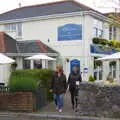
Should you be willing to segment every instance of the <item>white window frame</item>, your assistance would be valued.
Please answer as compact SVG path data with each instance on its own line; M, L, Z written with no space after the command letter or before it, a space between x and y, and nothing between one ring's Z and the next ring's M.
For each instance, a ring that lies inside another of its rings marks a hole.
M5 31L8 32L16 32L17 36L17 37L21 37L22 35L22 23L8 23L10 24L5 24Z

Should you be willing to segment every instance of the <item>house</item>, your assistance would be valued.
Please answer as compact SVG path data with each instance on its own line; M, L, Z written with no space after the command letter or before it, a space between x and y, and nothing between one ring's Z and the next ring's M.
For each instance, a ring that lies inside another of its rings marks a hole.
M39 53L45 54L51 56L55 58L58 56L58 53L54 50L40 41L41 40L33 40L21 41L17 41L10 36L3 32L0 32L0 53L2 53L16 60L17 65L17 69L26 69L31 68L31 64L30 61L25 60L26 57L31 56L35 54L41 54ZM6 65L2 64L4 65L0 65L0 83L5 83L7 84L10 74L11 70L12 70L12 66L10 65ZM48 61L48 67L52 69L55 69L55 65L54 61ZM40 67L39 63L35 62L34 65L36 68ZM45 62L43 61L39 61L40 63Z
M96 37L109 40L115 39L120 41L120 28L115 26L111 25L109 21L112 21L108 17L101 13L87 6L77 2L73 0L67 0L65 1L56 2L50 3L37 5L21 7L7 12L0 15L0 32L4 32L13 38L17 40L17 44L19 47L21 54L17 57L19 66L18 69L23 68L24 58L26 56L30 56L40 52L41 54L41 51L32 52L37 48L33 45L36 40L40 40L44 44L49 47L53 49L52 53L53 54L49 56L57 57L57 61L53 64L59 63L63 65L65 73L68 77L69 72L72 71L73 64L79 64L80 70L83 74L83 79L88 80L88 75L94 75L97 80L101 80L105 78L105 76L109 73L109 69L108 62L104 65L98 67L98 69L95 69L95 59L102 56L116 52L118 52L112 48L101 49L101 47L93 44L93 38ZM27 52L23 52L24 50L26 51L26 44L31 44L30 50L32 51L28 55ZM56 56L56 50L58 54ZM114 71L112 69L112 74Z

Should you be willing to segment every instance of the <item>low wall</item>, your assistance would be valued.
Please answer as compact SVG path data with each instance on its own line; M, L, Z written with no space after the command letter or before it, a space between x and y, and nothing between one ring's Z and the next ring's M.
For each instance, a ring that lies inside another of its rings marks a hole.
M34 101L33 96L31 92L18 92L12 93L4 92L0 92L0 109L1 111L5 110L10 111L24 111L29 112L33 111L34 105L33 107L34 103L33 105Z
M89 83L82 83L80 84L79 99L79 113L80 115L95 116L109 117L120 118L120 86L104 86L99 84Z

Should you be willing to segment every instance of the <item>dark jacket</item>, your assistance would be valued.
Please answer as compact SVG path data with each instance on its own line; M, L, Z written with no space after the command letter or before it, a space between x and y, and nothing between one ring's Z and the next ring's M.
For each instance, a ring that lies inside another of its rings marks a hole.
M70 73L68 80L68 84L70 89L73 88L77 87L76 86L76 81L82 82L81 74L79 72L77 73L71 72L73 73Z
M67 88L66 76L63 74L59 77L57 72L54 74L53 75L51 83L51 88L53 91L53 93L60 94L65 93Z

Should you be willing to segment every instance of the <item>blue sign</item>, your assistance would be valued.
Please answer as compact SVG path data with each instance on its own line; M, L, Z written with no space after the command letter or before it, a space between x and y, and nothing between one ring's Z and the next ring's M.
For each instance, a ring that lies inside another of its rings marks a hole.
M82 40L82 25L80 24L67 24L58 28L58 41L63 41L68 40L66 41L73 40Z
M74 66L78 66L79 70L80 73L80 61L76 59L75 59L70 62L70 66L71 72L73 72L73 68Z
M88 73L88 68L84 68L83 71L84 73Z

